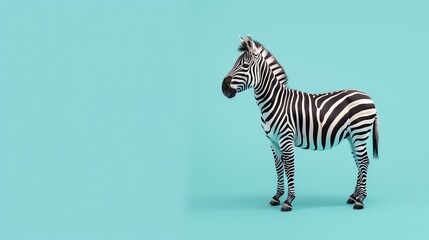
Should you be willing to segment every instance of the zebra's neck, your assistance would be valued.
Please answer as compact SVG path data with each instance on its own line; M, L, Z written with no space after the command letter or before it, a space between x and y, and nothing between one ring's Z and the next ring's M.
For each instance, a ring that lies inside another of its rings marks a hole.
M262 56L265 60L267 64L271 70L275 77L278 82L286 87L287 87L287 83L288 79L286 74L283 68L278 62L276 59L267 49L263 48L261 52Z
M262 114L270 108L270 106L274 105L275 103L281 96L286 97L287 92L287 88L283 86L283 83L278 80L275 73L269 66L268 62L262 60L260 70L260 76L259 80L254 88L255 97L257 105L260 107Z

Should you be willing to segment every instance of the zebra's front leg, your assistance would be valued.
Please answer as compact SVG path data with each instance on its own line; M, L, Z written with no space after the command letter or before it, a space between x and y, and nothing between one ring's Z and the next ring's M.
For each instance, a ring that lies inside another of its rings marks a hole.
M289 141L281 148L282 150L282 159L284 167L285 172L287 177L288 185L288 195L286 200L281 208L281 211L291 211L292 209L292 202L295 198L294 181L294 174L295 170L294 165L294 146L293 141Z
M271 147L273 153L275 166L276 171L277 175L277 189L276 193L272 198L272 199L269 203L269 205L274 206L278 206L280 203L280 198L284 193L284 169L280 150L278 144L274 142L272 142Z

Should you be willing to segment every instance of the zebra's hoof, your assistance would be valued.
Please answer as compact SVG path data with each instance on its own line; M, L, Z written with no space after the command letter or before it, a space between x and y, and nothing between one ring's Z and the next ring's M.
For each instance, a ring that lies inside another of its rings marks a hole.
M285 202L281 208L281 211L284 212L288 212L292 210L292 206L286 203Z
M280 201L273 198L270 202L269 205L272 206L278 206L280 203Z
M364 209L364 204L360 202L356 201L354 207L353 205L353 209L358 210Z
M352 196L351 195L347 201L347 204L354 204L356 201L356 199Z

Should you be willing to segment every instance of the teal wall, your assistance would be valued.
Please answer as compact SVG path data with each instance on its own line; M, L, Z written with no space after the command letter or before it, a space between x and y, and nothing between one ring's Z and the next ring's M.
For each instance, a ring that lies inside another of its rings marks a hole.
M422 1L185 1L149 2L139 1L0 1L0 239L262 239L269 238L330 239L423 238L428 236L425 221L429 213L426 144L429 95L425 93L429 86L426 71L429 64L428 2ZM285 68L291 88L314 93L343 89L358 89L366 92L374 99L380 115L380 159L370 163L366 209L354 212L345 202L353 190L357 172L347 143L325 152L296 150L296 198L293 212L281 213L278 207L269 207L268 203L276 188L276 176L268 141L260 126L260 114L251 91L238 94L235 99L224 98L220 88L222 80L237 58L238 34L249 34L268 48Z

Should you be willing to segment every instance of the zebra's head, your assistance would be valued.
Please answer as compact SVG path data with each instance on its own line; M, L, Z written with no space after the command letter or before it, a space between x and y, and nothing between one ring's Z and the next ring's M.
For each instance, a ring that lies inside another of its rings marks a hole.
M233 98L236 94L236 93L244 91L252 87L254 87L256 82L259 77L259 68L257 63L261 60L260 53L262 45L257 42L253 41L249 35L244 40L240 35L241 44L239 47L239 51L243 52L241 56L237 59L233 67L223 80L222 87L223 94L228 98Z

